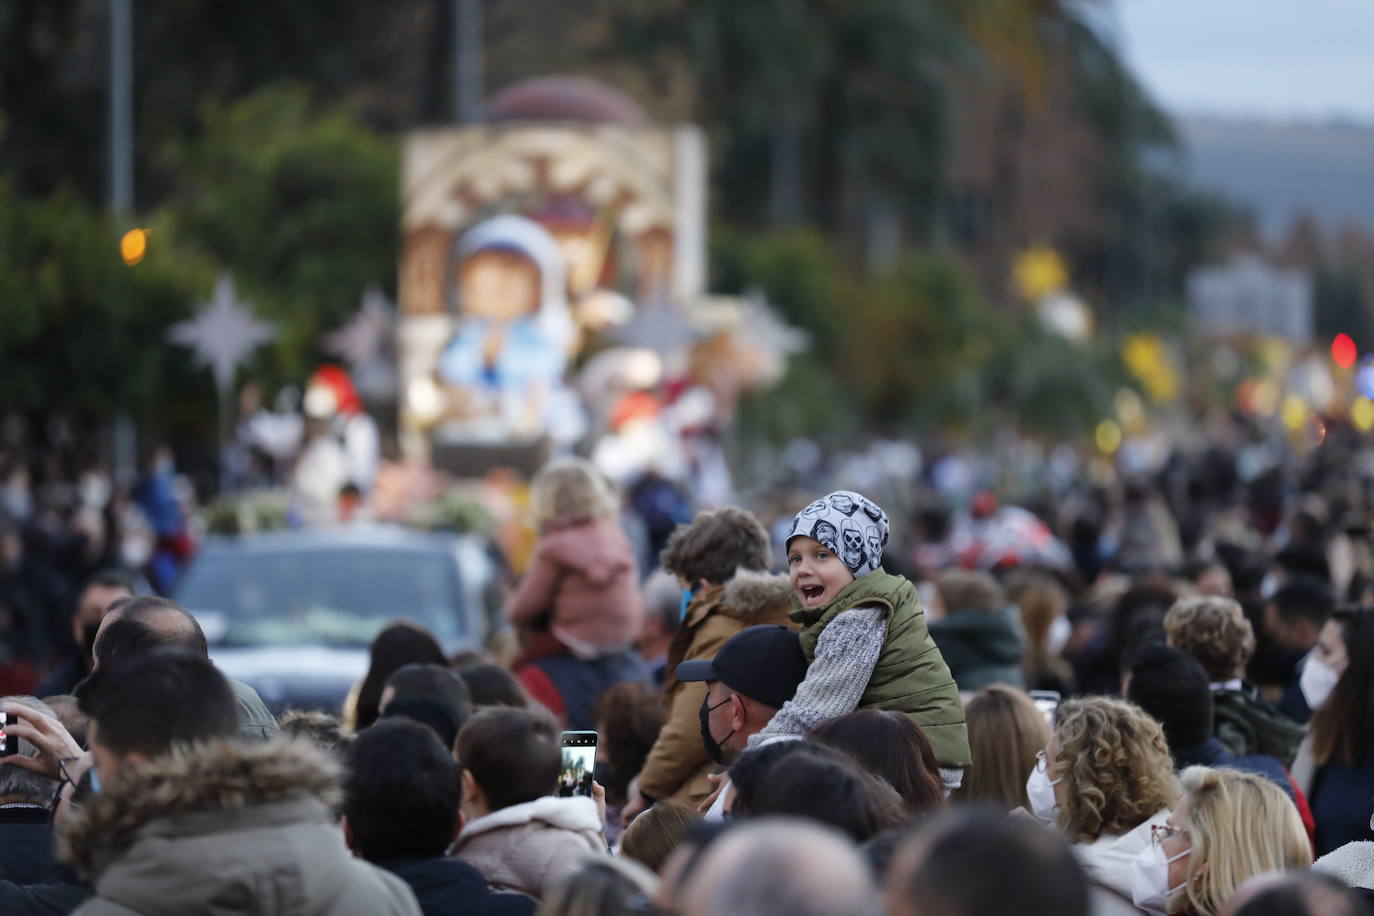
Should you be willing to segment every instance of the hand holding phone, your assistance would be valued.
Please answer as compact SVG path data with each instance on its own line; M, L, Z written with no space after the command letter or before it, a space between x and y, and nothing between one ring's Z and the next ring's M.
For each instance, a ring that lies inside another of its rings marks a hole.
M594 770L598 738L596 731L564 731L561 736L562 756L558 781L554 794L560 797L593 797Z
M55 779L61 779L59 759L83 757L87 752L79 745L57 718L21 704L7 703L0 711L5 714L0 726L6 737L4 763L21 767ZM23 738L39 749L36 757L17 755L17 745L10 739Z

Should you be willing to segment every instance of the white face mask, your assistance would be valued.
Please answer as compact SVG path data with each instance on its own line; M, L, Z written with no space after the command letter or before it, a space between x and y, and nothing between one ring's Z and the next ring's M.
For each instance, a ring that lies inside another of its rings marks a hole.
M1185 886L1187 882L1171 888L1168 884L1169 864L1191 854L1191 848L1167 859L1161 846L1151 842L1132 861L1129 868L1132 899L1137 907L1156 913L1166 913L1168 898Z
M1051 780L1048 774L1048 763L1042 751L1026 783L1026 791L1032 814L1038 819L1047 824L1055 824L1058 807L1054 789L1057 784L1063 781L1062 778Z
M1340 677L1340 673L1323 661L1312 655L1307 661L1302 670L1299 681L1300 689L1310 709L1315 711L1325 704Z
M1046 640L1048 652L1053 655L1060 655L1066 646L1072 634L1072 626L1067 617L1061 614L1053 620L1048 630Z

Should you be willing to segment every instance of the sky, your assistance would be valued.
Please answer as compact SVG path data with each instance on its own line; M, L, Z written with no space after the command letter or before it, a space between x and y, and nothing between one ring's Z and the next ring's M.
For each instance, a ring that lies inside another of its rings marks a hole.
M1310 120L1344 119L1374 126L1374 0L1107 0L1106 26L1113 28L1129 63L1157 101L1172 113Z

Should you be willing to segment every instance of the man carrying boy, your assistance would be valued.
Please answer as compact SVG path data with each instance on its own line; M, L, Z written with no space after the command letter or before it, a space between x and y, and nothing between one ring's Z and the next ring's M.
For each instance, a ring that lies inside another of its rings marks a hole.
M638 777L638 799L633 794L622 815L627 822L654 800L669 798L695 807L715 789L707 776L715 769L701 738L700 711L708 690L703 682L683 683L673 673L684 660L714 658L728 639L748 627L764 624L790 625L791 594L786 577L769 574L771 549L768 533L753 515L734 507L699 513L689 525L680 526L669 539L661 559L664 570L676 576L684 590L682 620L673 637L668 653L664 688L668 717Z

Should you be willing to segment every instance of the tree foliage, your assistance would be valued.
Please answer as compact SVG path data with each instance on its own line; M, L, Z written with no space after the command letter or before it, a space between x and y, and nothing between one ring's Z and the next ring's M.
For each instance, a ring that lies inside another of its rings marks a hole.
M177 191L168 206L177 231L201 245L216 260L232 269L241 293L253 301L259 315L277 322L281 332L271 358L263 363L271 383L302 379L323 355L322 337L356 311L364 287L379 283L392 288L398 249L398 149L395 141L367 128L344 109L318 106L302 87L286 86L263 90L229 105L208 105L202 113L203 129L194 140L175 144L165 156L171 173L177 177Z
M128 223L95 210L71 188L38 198L26 197L0 175L0 358L7 369L0 377L0 403L25 412L53 411L94 421L119 406L163 426L181 416L192 427L206 427L214 394L208 372L194 368L185 349L166 342L168 329L208 297L217 271L228 270L259 316L278 323L279 341L252 364L258 376L271 383L301 382L322 354L322 337L356 310L363 289L371 282L394 288L397 236L397 153L394 141L366 128L342 109L317 107L300 88L273 88L226 106L207 106L205 131L194 141L171 145L163 159L177 191L165 204L143 218L152 231L147 259L131 269L120 260L116 242Z
M67 189L38 200L26 199L0 176L0 366L0 402L10 409L36 413L57 412L79 421L102 420L112 408L121 407L153 421L175 412L179 398L212 395L208 379L193 372L185 352L166 344L167 326L186 315L191 302L210 288L214 264L197 248L177 244L164 219L152 222L152 253L135 271L123 265L117 252L118 226Z

